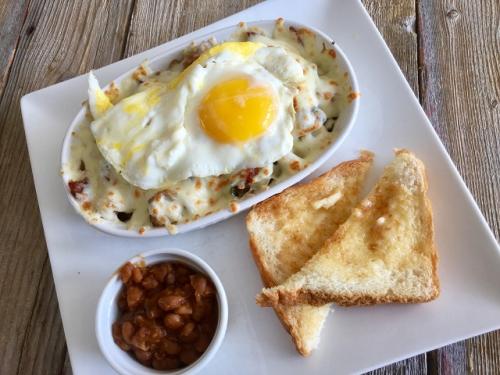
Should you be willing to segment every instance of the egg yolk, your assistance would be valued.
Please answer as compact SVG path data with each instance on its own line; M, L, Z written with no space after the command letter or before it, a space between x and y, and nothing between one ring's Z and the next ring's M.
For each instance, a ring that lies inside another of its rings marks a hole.
M268 86L254 83L246 77L238 77L220 83L211 88L202 100L198 110L201 126L208 136L221 143L241 143L257 137L263 134L273 121L276 115L276 101L274 93Z

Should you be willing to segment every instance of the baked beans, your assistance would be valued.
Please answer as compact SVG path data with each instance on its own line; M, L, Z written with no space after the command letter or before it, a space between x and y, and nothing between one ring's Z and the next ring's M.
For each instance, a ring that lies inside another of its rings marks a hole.
M129 353L143 365L159 370L173 370L188 366L199 358L209 346L218 325L218 303L214 285L208 277L182 263L170 262L160 263L145 267L128 262L119 269L119 276L124 285L118 299L120 315L112 326L112 333L115 343L123 350Z

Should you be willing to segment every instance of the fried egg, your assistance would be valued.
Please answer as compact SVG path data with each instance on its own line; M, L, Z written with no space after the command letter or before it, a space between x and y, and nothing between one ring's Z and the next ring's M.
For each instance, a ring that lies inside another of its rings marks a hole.
M292 132L294 119L293 101L294 89L289 84L303 79L301 66L283 49L252 42L225 42L210 48L188 67L177 75L161 81L145 81L136 92L113 105L99 85L93 74L89 74L89 107L94 120L91 124L91 129L101 154L129 183L143 189L157 189L191 177L205 177L231 173L242 169L268 166L290 152L293 146Z

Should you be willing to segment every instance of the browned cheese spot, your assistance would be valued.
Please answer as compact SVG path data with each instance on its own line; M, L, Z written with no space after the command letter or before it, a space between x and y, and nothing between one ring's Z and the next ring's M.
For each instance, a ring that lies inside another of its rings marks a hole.
M300 162L296 160L290 163L290 169L291 169L295 171L299 171L301 169L300 164Z

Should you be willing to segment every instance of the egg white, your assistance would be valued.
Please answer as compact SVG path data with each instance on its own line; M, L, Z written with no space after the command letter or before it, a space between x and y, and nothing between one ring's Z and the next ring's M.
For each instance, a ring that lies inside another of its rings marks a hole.
M167 82L151 83L139 91L102 111L98 111L101 94L94 78L89 79L89 103L94 103L96 115L91 125L91 129L99 149L106 160L131 184L144 189L156 189L190 177L203 177L225 174L246 168L262 167L270 164L290 152L293 146L293 91L276 75L268 71L262 64L271 56L280 59L286 59L282 52L275 49L265 54L266 46L250 58L230 51L223 51L205 62L188 69L174 87ZM198 110L201 100L214 85L229 78L246 76L253 84L266 85L277 98L275 119L262 136L237 144L220 143L208 136L200 125ZM299 74L295 68L294 77Z

